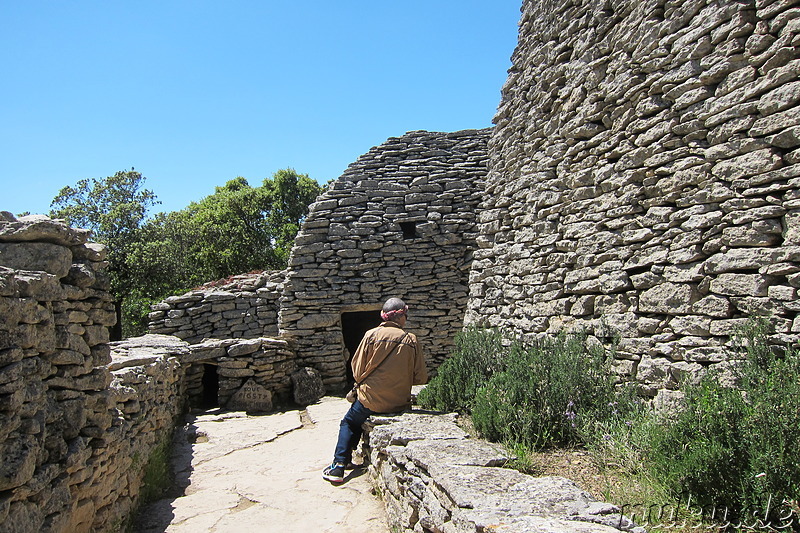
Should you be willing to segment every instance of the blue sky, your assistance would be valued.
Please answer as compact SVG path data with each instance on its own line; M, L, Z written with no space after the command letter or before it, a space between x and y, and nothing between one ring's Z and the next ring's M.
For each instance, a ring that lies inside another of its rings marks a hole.
M133 167L147 178L146 185L162 201L153 211L178 211L239 175L255 186L281 168L291 167L323 183L340 175L346 167L373 146L411 130L449 131L490 126L516 43L521 0L432 0L323 2L314 0L208 1L0 1L0 159L1 211L46 213L58 190L83 178L102 178Z

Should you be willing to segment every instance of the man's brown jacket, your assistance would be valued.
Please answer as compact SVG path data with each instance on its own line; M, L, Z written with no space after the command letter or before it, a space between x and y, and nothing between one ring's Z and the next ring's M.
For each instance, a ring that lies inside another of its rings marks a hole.
M358 388L358 398L364 406L373 411L384 413L401 411L410 407L412 385L427 383L427 372L424 358L418 341L415 335L410 333L404 338L405 333L399 325L392 321L386 321L379 326L368 331L360 343L352 360L353 377L358 384L369 371L379 365ZM388 353L388 358L381 364Z

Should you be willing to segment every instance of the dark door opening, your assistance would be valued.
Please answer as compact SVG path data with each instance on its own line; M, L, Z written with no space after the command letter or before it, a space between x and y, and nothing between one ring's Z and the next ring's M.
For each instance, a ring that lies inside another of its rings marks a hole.
M342 332L345 346L348 353L346 368L346 375L349 385L354 383L352 372L351 363L352 358L365 333L370 329L381 324L380 310L373 310L371 311L366 311L346 312L341 314Z
M217 407L219 406L218 398L219 386L219 376L217 370L217 365L209 364L204 364L204 369L202 377L202 387L201 408L207 409Z

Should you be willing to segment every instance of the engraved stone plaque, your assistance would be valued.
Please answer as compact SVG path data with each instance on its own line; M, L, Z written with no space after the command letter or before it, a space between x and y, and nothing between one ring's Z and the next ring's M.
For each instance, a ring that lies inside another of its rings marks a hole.
M248 413L264 413L272 411L272 393L267 389L250 378L240 389L236 391L227 403L226 407L231 410L245 411Z

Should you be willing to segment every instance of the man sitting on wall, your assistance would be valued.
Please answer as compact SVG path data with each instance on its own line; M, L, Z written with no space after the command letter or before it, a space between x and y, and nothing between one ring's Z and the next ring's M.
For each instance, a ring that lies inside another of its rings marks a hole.
M367 331L357 349L351 363L356 386L356 398L341 422L333 463L322 472L324 479L336 483L343 483L345 467L351 462L353 449L357 446L362 435L362 424L373 414L398 412L408 409L411 404L411 385L427 383L427 372L424 358L416 336L403 330L407 320L408 307L400 298L390 298L384 303L381 314L382 323L377 327Z

